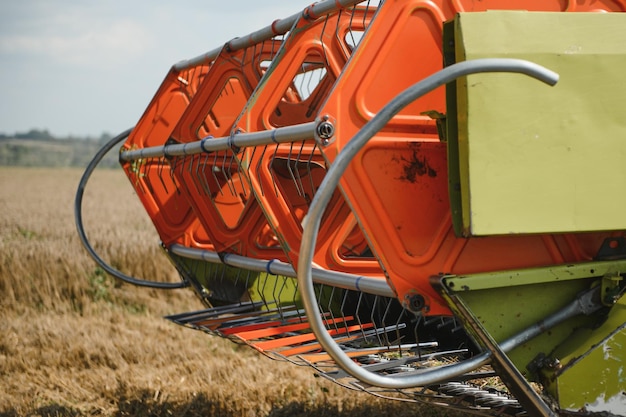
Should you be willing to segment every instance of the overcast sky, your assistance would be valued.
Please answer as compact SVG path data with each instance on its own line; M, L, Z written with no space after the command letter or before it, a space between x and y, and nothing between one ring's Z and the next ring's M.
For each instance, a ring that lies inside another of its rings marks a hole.
M0 0L0 133L12 134L33 129L47 129L55 136L87 136L98 137L103 133L117 134L136 123L172 65L180 60L192 58L217 47L237 36L242 36L268 25L276 19L290 16L314 1L296 0L105 0L24 0L18 1Z

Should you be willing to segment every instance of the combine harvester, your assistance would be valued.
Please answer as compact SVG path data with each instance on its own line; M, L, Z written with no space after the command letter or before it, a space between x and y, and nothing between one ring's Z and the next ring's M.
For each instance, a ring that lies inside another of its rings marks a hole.
M167 317L173 322L245 344L270 357L312 367L320 375L346 387L405 401L424 401L486 415L572 416L577 415L626 415L626 235L625 203L618 192L626 187L626 13L624 0L533 1L475 0L389 0L379 3L327 0L195 58L174 64L137 125L115 138L97 154L81 180L76 199L76 218L80 236L91 255L109 274L132 284L165 289L191 287L208 308ZM181 282L161 282L130 277L108 265L91 247L82 225L83 188L103 155L119 146L120 163L160 235L162 248L180 273Z

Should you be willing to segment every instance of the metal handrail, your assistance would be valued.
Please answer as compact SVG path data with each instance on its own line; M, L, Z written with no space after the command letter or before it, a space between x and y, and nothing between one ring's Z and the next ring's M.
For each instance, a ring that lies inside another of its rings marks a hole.
M447 67L406 89L389 102L350 140L339 154L326 174L310 206L303 223L303 232L297 269L299 287L303 303L312 329L319 342L340 367L355 378L371 385L386 388L398 389L429 385L444 381L475 369L489 361L490 352L485 352L473 358L455 364L421 372L391 377L372 373L362 368L346 355L327 332L321 319L314 292L311 265L322 216L344 172L354 157L372 137L384 127L395 115L412 102L431 91L460 77L472 74L490 72L507 72L524 74L537 79L549 85L555 85L559 78L558 74L537 64L524 60L500 58L488 58L461 62ZM543 329L533 328L501 344L504 351L508 351L519 345L519 341L536 336Z

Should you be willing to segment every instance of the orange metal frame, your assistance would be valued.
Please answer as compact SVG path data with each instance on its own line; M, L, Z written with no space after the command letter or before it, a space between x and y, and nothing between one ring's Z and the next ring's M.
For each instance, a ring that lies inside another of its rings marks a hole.
M353 48L345 38L353 32L364 33L377 9L358 7L350 11L345 11L310 22L304 16L292 31L276 59L252 96L237 126L240 131L251 132L267 130L315 120L321 104L326 98L349 58ZM326 162L314 140L246 149L238 156L241 165L247 167L245 174L269 223L274 229L291 264L296 264L302 236L301 224L310 203L326 172ZM358 250L366 247L363 236L340 193L336 193L325 216L324 224L319 233L318 246L314 260L319 266L330 269L362 274L382 275L379 263L374 258L361 256ZM297 89L297 77L319 77L312 81L313 91L303 93Z
M189 242L196 242L197 245L210 247L209 237L195 216L188 202L177 197L177 190L179 186L175 181L168 162L164 157L160 159L146 159L123 164L124 169L158 232L161 239L165 244ZM193 98L209 69L209 64L201 64L182 71L170 70L151 102L123 146L124 150L163 145L169 138L175 125Z
M340 183L341 190L366 233L370 247L381 261L398 296L403 301L417 292L426 298L427 312L431 314L449 314L448 308L429 284L430 277L444 272L457 274L558 264L592 259L606 234L555 235L494 237L466 239L455 236L452 229L448 192L446 144L438 139L435 121L422 113L433 110L445 113L445 92L443 87L417 100L403 110L368 143L347 169ZM518 1L430 0L411 0L384 3L362 41L368 47L358 48L319 113L336 121L336 134L333 143L323 149L324 155L331 163L348 142L383 106L404 89L442 68L442 25L458 12L494 9L515 9L553 11L625 11L626 3L619 1L590 1L568 2L553 0Z
M174 176L181 185L182 192L194 209L214 244L216 250L220 252L231 252L253 257L285 260L284 254L274 233L268 224L248 184L241 174L238 162L232 150L228 150L182 158L180 169L174 169ZM172 134L172 139L180 144L228 136L232 133L233 124L237 120L264 73L263 63L271 61L279 50L281 42L271 40L242 50L232 52L223 50L215 60L192 102L179 121Z

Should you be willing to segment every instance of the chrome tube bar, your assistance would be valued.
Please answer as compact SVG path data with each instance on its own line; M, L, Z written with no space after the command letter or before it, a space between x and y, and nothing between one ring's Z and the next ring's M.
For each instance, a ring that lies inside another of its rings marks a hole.
M146 158L151 158L181 156L224 150L233 148L264 145L300 141L314 138L316 122L310 122L301 124L283 127L270 130L255 132L234 134L228 137L216 138L205 138L199 141L181 144L171 144L124 151L119 154L120 161L128 162Z
M477 73L494 72L508 72L525 74L553 86L558 80L558 74L532 62L517 59L489 58L461 62L450 66L424 79L403 91L382 108L347 144L337 157L328 171L311 204L308 213L303 222L304 228L298 265L298 281L303 303L312 329L319 342L340 367L355 378L374 386L396 389L424 386L447 380L455 376L475 369L489 359L491 353L487 352L471 360L461 362L450 367L444 367L418 374L413 373L393 378L380 375L369 372L353 362L334 341L324 327L316 301L313 285L311 264L322 216L344 172L354 157L373 136L378 132L400 111L415 100L438 87L450 82L459 77Z
M167 250L182 257L219 264L223 263L227 265L248 270L296 278L297 274L291 265L277 260L263 260L246 257L235 254L224 254L220 257L218 253L206 250L191 248L173 243ZM360 291L365 293L392 298L396 298L394 291L390 288L384 277L376 278L320 269L313 267L313 279L315 283L329 285L343 289Z
M270 25L249 34L243 37L238 37L226 43L225 47L232 51L243 49L274 37L280 35L287 33L300 18L314 20L321 16L335 12L339 10L357 4L363 0L325 0L307 7L301 12L296 13L286 18L277 20ZM173 65L174 70L181 71L196 66L203 63L210 63L218 56L223 47L219 47L193 58L181 61Z

